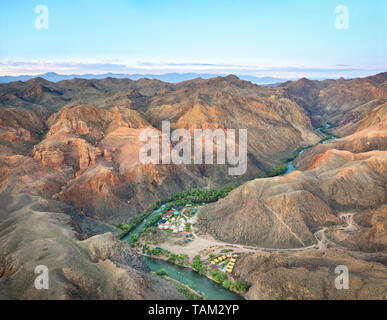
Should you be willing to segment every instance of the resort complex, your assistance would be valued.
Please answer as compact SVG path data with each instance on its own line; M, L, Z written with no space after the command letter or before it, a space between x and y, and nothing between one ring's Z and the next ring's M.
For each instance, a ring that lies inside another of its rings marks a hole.
M241 281L235 271L238 256L245 253L236 253L232 247L226 244L216 243L215 240L201 238L200 231L197 227L197 223L200 219L197 214L202 203L198 204L183 204L177 201L173 201L160 206L151 213L146 220L147 222L135 232L130 232L126 237L132 246L149 258L155 258L159 261L163 260L177 266L189 268L193 270L228 289L238 293L243 292L240 288L248 286L245 282ZM171 265L169 269L171 272Z
M172 207L168 212L163 215L163 218L156 222L154 226L162 230L170 230L174 233L179 233L185 231L189 231L187 227L187 223L192 223L190 216L194 215L197 211L197 209L192 209L192 205L188 204L187 206Z

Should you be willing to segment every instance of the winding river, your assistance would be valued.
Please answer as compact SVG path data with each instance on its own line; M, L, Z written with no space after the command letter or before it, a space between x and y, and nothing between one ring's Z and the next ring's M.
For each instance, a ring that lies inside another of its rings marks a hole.
M147 218L146 218L137 226L127 234L123 237L120 239L129 242L130 242L132 234L133 235L139 235L141 231L144 227L145 223L150 219L151 219L155 216L156 216L163 210L166 205L166 203L159 208L150 213Z
M294 171L295 169L293 162L296 159L294 159L287 162L287 169L283 175L286 175ZM330 134L327 138L323 139L320 143L323 144L325 144L329 141L333 140L337 138L336 136ZM328 129L332 127L332 125L330 124L328 124L324 127L326 128L320 127L316 129L320 132L322 132L323 129ZM300 150L297 157L301 154L307 149L310 147L307 147Z
M222 285L218 284L204 276L201 275L191 269L182 267L176 265L159 259L155 259L147 257L144 257L145 261L153 273L162 268L166 269L168 273L168 276L190 287L202 295L207 297L211 300L243 300L242 296L226 289ZM122 239L123 240L129 242L131 238L131 235L137 234L138 235L144 227L147 220L159 214L166 205L162 205L159 209L155 210L143 221ZM287 169L284 175L288 174L295 170L293 164L293 160L287 162ZM325 144L327 142L336 138L334 135L328 135L330 136L323 140L319 143ZM318 128L317 130L321 132L324 129L328 129L332 126L328 124L325 128ZM304 148L298 153L300 154L308 148Z

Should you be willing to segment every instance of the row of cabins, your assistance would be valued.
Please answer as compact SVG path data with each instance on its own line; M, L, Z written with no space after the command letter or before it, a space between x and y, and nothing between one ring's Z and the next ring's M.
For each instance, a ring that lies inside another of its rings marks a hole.
M231 255L232 254L229 254L216 258L215 259L211 261L211 265L215 265L219 263L228 259L230 259L230 261L227 267L226 272L229 274L231 274L233 269L234 268L237 257L237 254Z

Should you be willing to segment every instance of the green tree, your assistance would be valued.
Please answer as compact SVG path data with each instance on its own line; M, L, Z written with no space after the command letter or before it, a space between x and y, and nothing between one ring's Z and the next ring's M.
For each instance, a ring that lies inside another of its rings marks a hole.
M236 287L239 291L246 292L247 292L250 287L250 284L247 282L243 280L238 279L234 282L233 287Z
M157 275L162 276L167 276L168 274L167 270L163 268L162 268L157 271L156 272Z
M202 264L201 261L200 256L198 255L196 256L195 256L191 265L191 266L194 270L199 272Z
M177 256L177 260L179 265L184 265L188 264L189 260L189 256L186 254L181 254Z
M224 280L222 284L224 288L229 289L231 284L229 280L227 279L225 280Z
M203 275L206 274L206 268L203 264L200 266L199 273Z
M149 250L149 246L146 244L144 244L142 248L142 252L144 253L148 251Z
M175 263L176 261L176 257L177 259L176 254L173 254L173 252L167 260L168 262Z

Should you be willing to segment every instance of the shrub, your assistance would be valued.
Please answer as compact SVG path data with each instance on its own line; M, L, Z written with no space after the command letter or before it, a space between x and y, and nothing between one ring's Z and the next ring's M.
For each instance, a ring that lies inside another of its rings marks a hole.
M156 272L157 275L162 276L167 276L168 274L167 270L163 268L162 268L157 271Z
M162 251L159 249L154 248L154 249L151 250L151 254L153 255L157 255L161 254Z
M139 236L136 234L132 234L130 238L131 238L131 242L137 242L139 240Z
M229 278L227 276L225 273L222 273L217 270L212 270L211 274L214 279L214 281L218 283L222 283Z
M181 254L176 256L176 259L179 265L183 265L188 264L189 260L189 258L187 254Z
M198 255L194 257L193 262L191 265L191 266L194 270L199 272L201 268L202 265L201 260L199 255Z
M142 252L144 253L148 251L149 251L149 246L146 244L144 244L142 248Z
M231 288L236 288L240 291L243 292L247 292L250 287L250 284L247 282L243 280L237 279L231 286Z
M225 280L224 280L222 284L224 288L229 289L231 284L229 280L227 279Z
M176 261L176 254L173 254L172 252L171 256L167 259L168 262L175 263Z
M202 300L205 299L201 296L197 294L196 294L190 290L186 287L178 283L175 283L175 285L179 293L183 294L187 300Z

